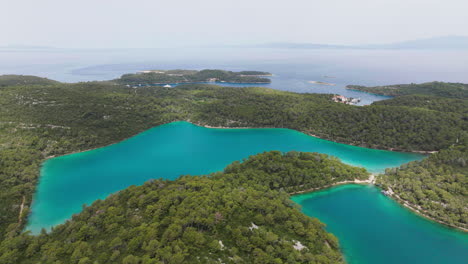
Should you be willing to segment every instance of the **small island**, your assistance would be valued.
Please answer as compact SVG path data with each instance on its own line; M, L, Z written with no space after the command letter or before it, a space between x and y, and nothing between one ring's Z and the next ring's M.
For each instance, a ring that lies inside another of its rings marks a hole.
M215 70L207 69L199 71L195 70L185 70L177 69L175 70L146 70L133 74L124 74L119 79L113 80L117 83L127 85L147 86L169 84L194 83L204 83L208 82L215 83L231 83L254 84L266 84L271 83L270 79L264 77L273 75L271 73L258 71L245 71L237 72L221 70Z
M309 81L309 83L314 84L321 85L334 86L337 84L330 83L319 81Z

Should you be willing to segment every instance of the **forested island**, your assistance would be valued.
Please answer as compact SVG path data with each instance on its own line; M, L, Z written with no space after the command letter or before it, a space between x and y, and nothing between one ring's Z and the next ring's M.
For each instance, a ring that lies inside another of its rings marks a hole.
M21 233L27 218L38 178L40 165L46 158L103 146L120 141L152 127L177 120L186 120L200 125L220 127L273 127L290 128L312 135L338 142L373 148L413 151L441 151L425 161L389 171L381 178L384 188L390 188L404 200L424 210L427 215L444 222L461 227L466 226L466 208L458 206L466 200L466 150L467 138L466 97L411 94L373 103L363 107L333 103L328 94L301 94L264 88L234 88L203 84L186 84L171 88L156 86L133 88L117 81L65 84L38 77L10 76L0 79L0 211L1 264L16 259L30 264L38 261L40 253L49 252L60 252L50 257L58 260L87 263L92 259L101 257L110 260L115 253L114 259L130 262L137 258L143 261L145 249L151 244L156 247L169 241L166 249L162 248L158 258L173 254L183 261L196 245L207 245L212 255L224 259L228 251L241 258L250 256L280 259L287 255L286 246L268 242L266 231L260 236L265 240L253 243L255 247L242 248L235 243L244 244L243 237L251 224L243 218L233 220L231 230L240 229L239 242L226 240L227 233L216 233L216 225L210 227L203 239L189 238L182 243L177 230L171 230L166 236L156 227L154 243L144 237L130 245L130 238L147 232L149 226L160 225L143 214L148 208L136 207L150 192L152 199L165 199L173 187L183 191L180 197L176 195L173 202L195 194L190 190L200 184L200 190L220 184L219 191L209 195L205 202L217 210L224 206L215 194L236 195L237 182L246 186L249 199L261 201L285 212L293 223L300 223L317 230L313 235L300 238L293 227L285 226L278 227L263 213L256 227L264 220L265 229L277 237L309 243L309 251L292 251L296 261L312 259L318 263L335 263L343 260L337 252L337 243L326 234L319 223L315 223L290 206L286 193L328 185L337 181L367 177L367 172L354 170L332 159L315 154L287 154L271 153L249 159L268 159L254 164L249 161L231 164L224 172L234 177L227 177L223 174L192 178L184 177L174 182L158 181L125 190L107 200L95 203L71 222L59 227L49 235L44 234L35 238ZM282 182L281 174L275 174L268 162L287 164L288 172L298 170L297 165L308 157L333 163L341 168L338 178L327 177L327 167L318 167L321 163L310 162L310 171L300 172L303 177L318 177L312 171L322 171L320 178L291 178L290 182ZM98 213L105 206L118 208L124 217L113 219L112 210ZM68 235L73 238L74 248L80 248L73 258L69 244L62 244ZM85 221L105 220L106 224L94 227L83 225ZM172 216L159 211L159 217L166 223L173 221ZM113 230L112 237L105 238L98 230ZM431 168L440 163L448 163L441 172ZM244 210L241 203L236 210L225 213L235 215ZM230 250L223 252L217 239L222 240ZM244 217L255 215L255 207L246 211ZM133 198L135 203L119 204ZM276 197L264 202L264 197ZM257 167L260 162L267 165Z
M162 84L196 83L199 82L217 82L240 83L252 84L269 83L272 81L264 76L272 76L272 74L267 72L253 71L246 71L236 72L221 70L212 70L206 69L201 71L191 70L148 70L133 74L126 74L115 80L114 81L120 84L130 85L147 86Z

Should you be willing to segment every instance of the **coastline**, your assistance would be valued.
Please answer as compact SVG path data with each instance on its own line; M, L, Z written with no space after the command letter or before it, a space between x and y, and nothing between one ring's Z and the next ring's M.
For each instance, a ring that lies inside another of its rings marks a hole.
M356 179L352 181L344 181L338 182L320 187L307 189L308 190L299 191L288 193L290 195L295 195L300 194L309 193L334 187L336 186L350 184L355 184L366 185L370 184L375 185L376 175L374 174L370 174L369 178L365 180L360 180Z
M24 194L22 197L22 202L20 206L20 209L18 217L18 222L21 226L23 219L21 216L22 216L26 201L26 197Z
M420 216L432 221L454 229L468 233L468 229L463 227L456 226L434 218L430 216L423 210L417 206L412 204L407 201L403 199L398 195L390 188L389 189L389 193L388 197L392 198L392 200L396 201L399 205L404 207L411 211L412 212Z
M346 88L344 89L355 91L364 93L373 95L380 96L388 97L389 99L397 96L399 95L392 95L384 94L374 93L370 92L357 89L353 88L348 88L349 85L348 85L344 87Z
M391 191L387 197L393 200L399 205L424 218L433 222L443 225L443 226L467 233L468 233L468 229L461 227L449 224L445 222L433 218L426 214L426 212L420 209L406 201L402 199L390 189ZM360 180L356 179L353 181L344 181L338 182L324 186L315 188L311 188L306 190L288 193L290 196L295 195L310 193L327 189L342 185L352 184L365 185L371 185L378 186L375 184L376 180L376 174L371 174L368 180Z

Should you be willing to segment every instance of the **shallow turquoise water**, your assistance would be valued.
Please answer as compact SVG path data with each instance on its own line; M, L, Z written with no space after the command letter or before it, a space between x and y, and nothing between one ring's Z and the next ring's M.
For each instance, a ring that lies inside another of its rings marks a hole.
M312 137L296 131L287 129L210 129L197 126L187 122L174 122L153 128L120 143L90 151L58 157L46 161L43 165L37 192L34 198L31 214L28 221L27 229L35 233L61 223L70 218L72 214L80 212L83 204L91 204L94 200L106 198L110 194L132 185L139 185L150 179L156 178L175 179L183 174L200 175L222 170L232 162L261 152L270 150L320 152L339 157L345 163L364 167L373 172L383 171L386 167L395 167L410 161L423 158L423 156L418 154L392 152L362 148L332 142Z
M468 263L468 234L448 228L423 218L402 207L389 198L381 194L379 189L373 186L353 185L344 185L316 192L298 195L291 197L294 201L302 206L302 210L306 215L319 218L323 222L327 224L327 230L339 238L346 259L349 264L413 264L420 263L447 264Z

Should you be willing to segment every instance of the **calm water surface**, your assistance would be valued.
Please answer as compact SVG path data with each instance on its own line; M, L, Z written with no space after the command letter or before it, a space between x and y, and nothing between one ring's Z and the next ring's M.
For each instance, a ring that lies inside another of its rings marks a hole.
M379 172L389 167L395 167L407 162L423 158L423 156L418 154L393 152L356 147L315 138L293 130L285 129L210 129L196 126L187 122L175 122L156 127L120 143L90 151L53 158L44 163L41 172L41 176L32 207L32 213L29 219L27 229L37 233L43 228L47 229L70 218L72 214L80 212L83 204L90 204L97 199L102 199L112 193L132 185L138 185L155 178L174 179L183 174L200 175L222 170L231 162L259 153L272 150L317 152L324 153L338 157L345 163L364 167L373 172Z
M381 194L379 189L373 186L357 185L344 185L316 192L298 195L291 197L294 201L302 206L302 210L306 215L319 218L323 222L327 224L327 230L338 237L348 264L413 264L419 263L431 264L468 264L468 237L466 233L445 227L416 215L389 198Z

